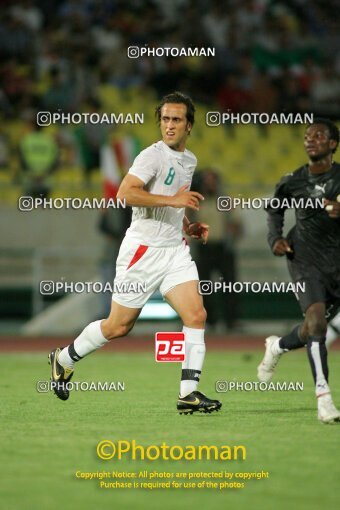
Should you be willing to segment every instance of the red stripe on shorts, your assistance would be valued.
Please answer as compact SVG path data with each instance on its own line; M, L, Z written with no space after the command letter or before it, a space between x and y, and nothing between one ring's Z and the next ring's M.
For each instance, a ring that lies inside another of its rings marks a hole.
M127 268L128 269L133 265L144 255L148 248L148 246L143 245L139 245L139 246L136 251Z

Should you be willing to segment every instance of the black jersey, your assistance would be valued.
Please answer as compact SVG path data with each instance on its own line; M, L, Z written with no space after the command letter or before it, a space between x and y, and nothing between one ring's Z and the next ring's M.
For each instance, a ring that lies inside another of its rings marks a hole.
M295 253L304 258L306 264L312 264L321 271L330 274L339 276L340 266L340 218L330 218L324 207L319 205L323 198L335 201L340 194L340 165L334 162L330 170L322 174L312 174L309 170L309 166L305 165L292 173L283 177L276 188L274 197L283 205L278 208L267 207L269 232L267 237L271 248L277 239L283 237L284 214L287 207L287 203L293 199L295 203L300 203L304 206L295 208L296 224L286 236L290 243Z

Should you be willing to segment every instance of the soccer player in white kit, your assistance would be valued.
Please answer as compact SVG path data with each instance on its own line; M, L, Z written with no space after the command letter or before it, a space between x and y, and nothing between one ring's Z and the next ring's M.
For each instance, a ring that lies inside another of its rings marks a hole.
M53 349L48 358L52 367L52 379L56 384L54 390L59 399L68 400L69 394L67 383L73 375L74 364L109 341L126 335L131 330L143 307L157 288L182 319L185 336L185 360L182 365L182 374L177 409L180 413L191 414L196 411L209 413L220 409L222 404L217 400L210 399L197 390L205 355L204 331L206 316L202 298L198 291L198 275L196 266L191 257L189 247L183 237L183 233L207 243L209 226L202 223L190 223L185 214L185 208L199 210L199 202L205 198L197 192L189 191L197 161L195 155L185 148L187 139L193 126L195 109L191 99L180 92L175 92L164 97L156 110L163 140L148 147L139 154L120 186L117 196L133 208L132 222L120 247L116 268L115 287L123 290L131 288L131 283L139 283L147 287L145 292L135 293L127 292L113 293L111 311L108 318L90 323L69 347Z

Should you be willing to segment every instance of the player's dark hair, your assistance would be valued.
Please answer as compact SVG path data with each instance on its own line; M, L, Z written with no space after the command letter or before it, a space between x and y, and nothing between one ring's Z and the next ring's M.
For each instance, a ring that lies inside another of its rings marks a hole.
M335 140L337 143L336 147L332 150L333 155L336 151L339 143L339 130L336 124L331 121L330 119L319 117L315 118L314 118L312 123L307 127L309 127L316 124L320 124L326 126L328 129L330 134L330 138L331 140Z
M177 91L164 96L161 100L160 104L156 107L155 111L155 115L159 124L161 119L161 110L165 103L179 104L185 104L187 108L186 118L188 122L190 122L193 127L194 121L195 111L195 107L193 103L191 98L187 95Z

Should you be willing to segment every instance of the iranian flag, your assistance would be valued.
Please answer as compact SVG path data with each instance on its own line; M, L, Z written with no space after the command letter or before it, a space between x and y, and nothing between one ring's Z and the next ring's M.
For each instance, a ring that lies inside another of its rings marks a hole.
M104 198L107 199L116 197L121 180L121 177L117 160L114 149L110 143L101 146L100 153L100 164L101 170L103 177L103 190Z
M139 141L134 136L127 136L125 137L106 144L101 147L100 159L101 161L101 170L104 182L104 196L106 199L111 198L115 198L123 175L127 173L135 158L139 153L141 149Z
M135 158L141 150L140 144L137 138L133 136L126 136L122 138L115 141L113 145L118 163L124 174L128 171L132 164Z

